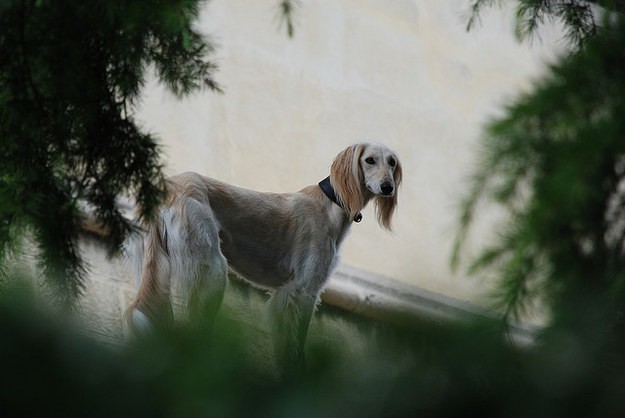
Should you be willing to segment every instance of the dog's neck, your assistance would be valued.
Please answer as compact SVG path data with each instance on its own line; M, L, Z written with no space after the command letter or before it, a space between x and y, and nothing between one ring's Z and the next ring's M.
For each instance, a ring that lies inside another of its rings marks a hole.
M335 191L331 184L329 176L324 179L318 183L319 187L323 192L332 202L340 207L345 210L345 208L338 199L336 195ZM354 217L353 222L359 223L362 219L362 213L358 212L356 216Z

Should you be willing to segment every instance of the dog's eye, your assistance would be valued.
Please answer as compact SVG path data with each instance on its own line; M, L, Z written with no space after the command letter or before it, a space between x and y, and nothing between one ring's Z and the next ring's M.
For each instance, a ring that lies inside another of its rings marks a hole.
M395 167L396 165L396 161L395 159L391 157L388 161L388 162L391 167Z
M365 159L365 162L368 164L375 164L375 159L371 157L369 157Z

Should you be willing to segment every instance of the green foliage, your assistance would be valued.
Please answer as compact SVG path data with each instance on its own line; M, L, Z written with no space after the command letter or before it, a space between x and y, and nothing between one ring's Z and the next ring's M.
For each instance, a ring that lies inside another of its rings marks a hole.
M557 0L553 1L535 0L517 0L517 18L516 35L521 41L538 35L539 29L546 21L557 21L563 25L566 37L572 44L582 46L597 33L600 26L597 22L597 14L600 8L608 12L624 13L625 9L625 2L621 0ZM502 2L499 0L472 0L469 10L469 17L467 23L467 30L472 29L479 20L484 8L489 8Z
M482 416L529 417L619 417L625 414L623 399L625 372L621 354L625 346L623 339L610 340L596 333L583 336L592 339L590 344L569 333L551 334L544 345L520 350L505 344L494 323L484 323L460 326L438 324L427 332L375 323L359 318L356 324L370 340L371 351L363 357L351 355L346 344L329 348L313 340L310 345L308 368L302 375L287 381L280 380L248 352L260 341L237 329L237 324L222 318L213 332L203 328L174 329L139 338L121 347L109 348L87 338L76 328L58 318L40 311L23 296L7 291L0 293L0 357L5 385L0 393L0 415L4 417L38 416L91 417L131 416L136 417L330 417L411 417L424 415L434 417Z
M474 269L493 268L501 280L499 302L508 315L517 315L539 295L552 306L556 321L561 320L571 325L582 316L594 312L589 306L610 313L601 327L621 326L618 313L625 307L625 123L625 18L606 20L603 30L581 50L552 68L550 75L536 86L533 92L521 98L509 108L505 117L491 124L482 143L481 165L475 173L473 185L465 203L456 251L457 255L480 202L484 198L504 206L512 213L507 222L497 227L500 232L499 241L476 261Z
M299 5L299 2L296 0L281 0L279 4L281 24L283 24L286 26L287 34L290 38L294 36L294 28L295 30L294 17L295 11Z
M141 129L132 117L132 106L138 101L147 68L154 68L160 79L177 95L183 95L199 88L219 89L212 78L215 67L206 57L213 51L211 45L193 27L201 0L146 1L142 0L87 0L83 1L7 0L0 4L0 264L13 251L19 239L27 230L38 244L41 261L47 277L57 284L62 301L67 305L81 289L82 265L76 245L79 228L87 208L93 212L102 226L110 231L109 247L116 250L131 227L120 211L119 198L121 194L132 194L144 216L149 216L162 195L163 179L157 144L154 137Z

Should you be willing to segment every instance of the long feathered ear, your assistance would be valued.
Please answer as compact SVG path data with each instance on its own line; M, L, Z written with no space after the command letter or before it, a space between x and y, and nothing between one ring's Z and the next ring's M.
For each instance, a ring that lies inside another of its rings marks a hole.
M358 214L363 207L364 203L364 197L362 191L362 186L363 180L360 168L360 160L364 148L364 144L356 144L347 148L337 155L332 164L330 172L330 181L332 186L339 201L349 214L352 219Z
M391 225L392 217L396 209L397 204L398 190L402 180L402 168L400 162L398 161L393 175L395 186L395 194L391 197L387 197L377 196L375 199L377 217L379 224L388 230L392 230Z

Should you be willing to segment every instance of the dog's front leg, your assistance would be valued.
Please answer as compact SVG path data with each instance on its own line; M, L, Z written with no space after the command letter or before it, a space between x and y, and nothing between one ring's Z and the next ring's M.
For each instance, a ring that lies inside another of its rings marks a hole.
M276 290L269 302L268 308L272 325L273 342L278 366L286 377L298 373L303 370L305 363L304 349L309 326L320 293L326 281L333 264L332 259L322 263L318 258L307 264L308 269L302 269L300 276L296 274L294 279Z
M307 332L314 309L317 297L316 292L311 292L298 286L297 282L290 282L277 289L270 300L268 307L272 329L272 336L275 354L279 369L287 376L296 374L304 368L304 348Z

